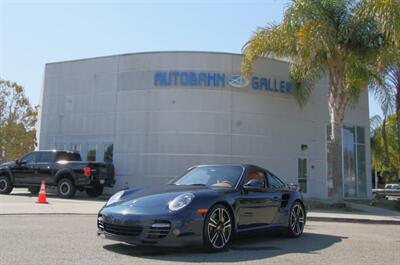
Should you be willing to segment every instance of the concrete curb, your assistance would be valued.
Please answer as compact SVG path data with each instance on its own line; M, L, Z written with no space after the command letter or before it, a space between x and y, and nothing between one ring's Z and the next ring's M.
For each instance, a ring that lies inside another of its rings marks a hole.
M330 217L319 217L313 216L311 217L307 217L307 220L310 221L314 221L333 222L341 222L356 223L375 224L400 224L400 220L378 220L368 219L354 218L350 218Z

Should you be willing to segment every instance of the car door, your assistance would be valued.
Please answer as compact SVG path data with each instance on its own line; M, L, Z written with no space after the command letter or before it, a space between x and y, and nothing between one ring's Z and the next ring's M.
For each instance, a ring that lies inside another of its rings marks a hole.
M34 176L34 180L33 180L35 184L40 184L42 180L46 181L46 183L52 182L52 178L53 168L52 168L55 157L56 152L52 151L44 151L42 152L38 152L39 154L36 164L36 171Z
M27 154L20 159L19 158L18 162L12 170L12 172L14 176L14 180L16 184L33 184L33 181L36 169L37 152L32 152Z
M242 186L252 179L257 179L263 183L263 187L258 190L243 190L238 202L239 229L249 229L268 225L273 223L279 204L279 196L277 196L276 192L271 192L267 187L267 181L265 171L256 167L250 167L247 172L245 177L242 182Z
M271 207L275 209L273 213L273 219L276 219L275 218L278 213L278 211L281 206L285 187L286 187L285 183L282 181L272 173L268 171L265 172L265 173L267 177L267 193L268 191L270 197L272 197L271 206Z

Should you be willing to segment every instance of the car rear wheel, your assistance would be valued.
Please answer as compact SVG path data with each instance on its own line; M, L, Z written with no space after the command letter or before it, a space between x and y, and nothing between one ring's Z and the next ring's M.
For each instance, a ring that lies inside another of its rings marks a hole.
M76 190L76 186L74 184L71 180L67 178L64 178L60 180L57 185L57 190L60 197L65 198L72 198L75 194Z
M225 249L228 245L232 236L233 226L233 220L231 215L228 209L224 205L218 204L209 210L207 215L205 219L203 237L204 245L207 250L214 251Z
M37 195L39 193L40 189L40 187L35 187L37 186L33 187L29 187L28 189L31 194Z
M98 185L92 188L88 188L87 187L86 192L89 197L96 197L100 196L103 192L103 187L104 186Z
M13 185L10 180L8 176L1 175L0 178L0 194L10 194L13 189Z
M306 218L304 208L300 202L295 202L291 208L289 215L288 236L293 237L298 237L302 235L305 226Z

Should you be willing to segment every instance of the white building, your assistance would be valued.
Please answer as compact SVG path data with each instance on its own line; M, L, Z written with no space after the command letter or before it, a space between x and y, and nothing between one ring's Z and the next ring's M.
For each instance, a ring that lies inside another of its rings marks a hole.
M115 188L158 185L182 173L189 167L196 164L240 162L254 164L267 168L288 182L299 182L306 197L327 198L328 189L327 172L327 128L329 121L327 102L328 79L318 81L308 104L301 110L292 95L287 62L271 59L259 59L252 78L246 81L239 76L242 56L238 54L203 52L151 52L145 53L127 54L46 64L44 86L42 93L42 109L38 136L40 149L78 149L84 158L102 160L113 152L113 161L116 167L117 183ZM345 197L371 197L370 150L368 138L369 117L368 112L368 94L363 92L357 105L346 112L345 125L343 130L344 188Z

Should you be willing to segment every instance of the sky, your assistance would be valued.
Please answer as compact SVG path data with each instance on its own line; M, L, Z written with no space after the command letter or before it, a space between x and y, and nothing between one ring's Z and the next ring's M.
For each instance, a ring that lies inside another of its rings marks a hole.
M104 1L100 0L72 1L45 0L39 1L0 0L0 78L14 81L24 86L29 98L34 105L39 104L40 92L43 81L45 63L134 52L182 50L199 51L214 51L240 53L243 45L257 28L273 23L279 23L287 3L283 0L207 0L143 1L126 0ZM381 113L379 106L370 94L370 116Z

